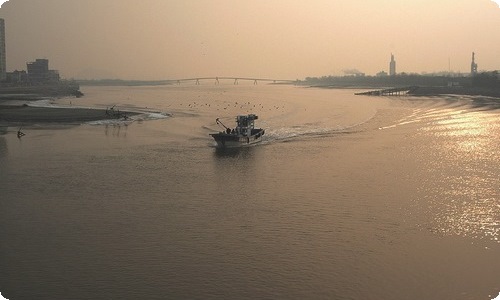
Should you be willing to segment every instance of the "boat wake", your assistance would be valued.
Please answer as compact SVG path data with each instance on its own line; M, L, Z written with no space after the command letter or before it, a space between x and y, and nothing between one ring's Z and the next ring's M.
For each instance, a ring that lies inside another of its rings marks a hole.
M272 120L268 122L263 122L263 127L266 128L266 135L263 139L263 143L280 142L286 142L294 140L329 137L335 135L355 132L359 126L366 124L375 117L377 113L375 112L365 119L350 124L342 121L335 122L335 120L326 119L318 122L309 122L301 124L296 124L289 126L278 126L274 125Z
M298 141L305 139L318 138L328 137L339 134L349 133L353 131L355 126L345 126L347 127L338 126L337 128L317 127L299 126L290 127L276 128L266 129L266 136L263 137L263 143L283 142Z

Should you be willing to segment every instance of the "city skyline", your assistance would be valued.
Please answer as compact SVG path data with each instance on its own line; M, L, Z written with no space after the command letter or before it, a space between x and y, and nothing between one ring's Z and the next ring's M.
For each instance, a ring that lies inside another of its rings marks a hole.
M480 72L500 69L500 40L498 33L500 26L500 7L491 0L432 1L428 0L401 3L395 0L367 1L314 1L310 3L278 0L235 3L228 1L187 1L183 2L150 0L139 5L127 0L103 0L98 3L72 0L20 1L11 0L0 7L0 18L5 19L7 64L7 71L25 69L26 62L41 58L49 59L54 68L59 70L63 78L97 79L104 78L143 79L147 80L179 78L190 76L245 76L298 79L310 76L343 75L343 70L354 69L371 76L381 71L390 72L387 56L393 53L398 59L398 73L429 73L445 71L469 73L471 61L470 54L475 51Z

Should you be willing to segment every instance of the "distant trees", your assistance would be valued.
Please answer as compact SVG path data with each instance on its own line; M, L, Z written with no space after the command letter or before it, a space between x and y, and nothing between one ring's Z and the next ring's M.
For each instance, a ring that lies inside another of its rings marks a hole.
M472 85L476 87L482 87L487 88L500 89L500 80L498 71L494 71L492 72L483 72L475 75L472 79Z
M448 86L476 87L495 89L500 89L499 74L497 70L493 72L486 72L480 73L472 77L468 76L432 75L423 75L412 73L403 73L393 76L383 76L387 73L380 73L375 76L335 76L307 77L304 81L298 82L301 84L315 86L348 87L390 87L413 86L445 87Z
M345 76L337 77L333 76L313 77L307 77L303 83L308 85L335 86L353 86L388 87L409 86L413 85L432 86L446 86L451 79L444 76L426 76L415 74L402 73L394 76L385 76L386 73L380 73L375 76ZM453 81L457 81L457 78L453 78Z

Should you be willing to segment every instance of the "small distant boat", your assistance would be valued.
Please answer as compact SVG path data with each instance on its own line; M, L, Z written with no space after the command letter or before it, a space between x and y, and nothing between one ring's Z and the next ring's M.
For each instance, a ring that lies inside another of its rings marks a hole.
M215 122L225 128L225 130L218 133L210 134L216 142L218 147L223 148L238 147L242 147L257 143L261 141L264 134L266 130L259 128L254 128L254 120L258 119L258 116L254 114L247 115L240 115L236 117L236 127L232 129L226 126L217 118Z

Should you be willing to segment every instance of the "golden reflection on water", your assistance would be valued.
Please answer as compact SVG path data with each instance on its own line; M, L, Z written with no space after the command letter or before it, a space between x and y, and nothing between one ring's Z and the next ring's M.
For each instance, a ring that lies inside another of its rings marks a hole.
M460 113L452 113L444 110L442 114L434 112L432 116L420 130L423 136L430 136L432 141L428 149L431 159L426 160L427 170L433 175L420 186L429 201L431 213L433 215L432 226L434 231L444 234L467 236L475 238L486 238L500 243L500 157L499 153L500 139L500 124L498 120L498 113L477 111L460 111Z

